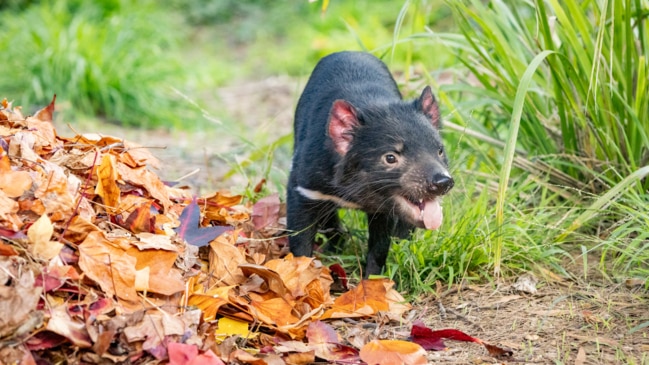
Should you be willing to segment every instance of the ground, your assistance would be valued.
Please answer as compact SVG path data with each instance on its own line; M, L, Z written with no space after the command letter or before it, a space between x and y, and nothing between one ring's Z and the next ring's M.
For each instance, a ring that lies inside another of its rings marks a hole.
M488 280L479 285L453 286L449 291L443 282L435 293L413 301L413 311L408 319L421 319L432 329L457 328L488 343L503 345L514 350L512 359L495 359L487 355L485 348L476 344L447 341L448 351L429 352L430 363L460 364L505 363L558 364L649 364L649 296L643 284L631 281L623 282L598 275L596 258L587 270L567 262L566 269L573 276L566 278L548 272L538 272L537 292L532 294L515 289L512 285L518 278L503 278L496 282ZM219 178L230 168L217 156L225 153L236 144L226 132L209 132L189 134L183 132L126 130L113 126L89 126L87 131L100 131L139 143L147 147L163 161L163 168L157 175L169 180L176 179L197 169L202 169L183 181L189 185L204 192L223 187L237 187L242 190L247 182L241 175L225 182ZM229 115L240 122L239 130L261 131L266 142L290 132L292 114L299 90L299 81L288 78L275 78L245 83L218 91L218 100L206 109L224 108ZM341 321L332 323L344 337L352 342L374 337L395 338L407 337L410 328L392 323L378 325L366 322ZM276 164L287 169L289 162L285 159ZM64 127L58 126L58 131L65 131ZM215 129L222 131L216 122Z

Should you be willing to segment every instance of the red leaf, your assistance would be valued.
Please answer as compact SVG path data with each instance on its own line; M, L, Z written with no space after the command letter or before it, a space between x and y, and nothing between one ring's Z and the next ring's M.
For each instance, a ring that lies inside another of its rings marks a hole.
M60 345L66 342L67 340L65 337L50 331L43 331L37 333L25 341L26 346L29 350L34 351L49 349Z
M122 226L122 227L127 229L134 233L139 233L143 232L154 233L155 217L151 215L151 209L152 201L141 205L134 209L128 217Z
M28 237L22 232L17 232L7 229L0 227L0 237L6 238L9 239L24 239Z
M417 320L412 323L411 335L412 341L420 345L427 350L442 350L446 348L443 339L448 339L460 341L482 343L482 341L476 338L474 338L458 330L452 329L447 329L434 331L424 325L423 321Z
M339 264L333 264L329 266L329 268L332 274L332 277L335 283L340 285L344 291L348 291L348 281L346 273L342 266Z
M181 225L174 230L180 238L185 240L190 244L200 247L207 245L211 241L223 233L232 229L232 226L222 226L200 227L200 209L194 198L191 203L185 207L180 217Z
M417 343L427 350L441 350L445 349L445 345L442 339L447 339L468 342L474 342L482 345L487 349L491 356L498 357L506 356L508 357L513 355L512 350L499 347L494 345L488 344L477 338L470 336L463 332L455 329L447 329L434 331L424 325L423 321L417 320L413 322L413 326L411 330L411 338L412 342Z

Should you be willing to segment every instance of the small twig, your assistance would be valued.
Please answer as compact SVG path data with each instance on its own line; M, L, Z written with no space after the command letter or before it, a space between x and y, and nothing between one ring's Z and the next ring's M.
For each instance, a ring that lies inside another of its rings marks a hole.
M446 319L447 315L446 309L441 301L437 301L438 308L440 313L440 317L443 319Z
M485 332L484 328L479 324L465 316L449 308L445 310L458 318L474 326L480 330L480 331Z
M200 168L198 168L181 177L174 180L172 181L176 182L179 182L187 178L200 172Z

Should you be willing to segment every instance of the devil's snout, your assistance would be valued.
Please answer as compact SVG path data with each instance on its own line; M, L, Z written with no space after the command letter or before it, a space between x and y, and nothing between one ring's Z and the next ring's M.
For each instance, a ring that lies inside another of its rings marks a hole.
M428 184L430 191L438 195L443 195L450 191L454 184L454 179L446 172L441 173L437 173L433 174L431 178L429 179Z

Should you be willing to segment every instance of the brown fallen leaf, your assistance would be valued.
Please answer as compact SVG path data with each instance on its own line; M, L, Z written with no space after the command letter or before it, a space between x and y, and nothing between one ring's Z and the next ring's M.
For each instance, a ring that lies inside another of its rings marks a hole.
M135 266L135 270L139 271L146 268L149 272L147 291L168 296L181 292L185 289L185 282L180 271L173 267L178 256L178 252L164 250L152 249L141 250L135 247L132 247L125 252L136 259Z
M18 216L19 206L18 202L13 199L5 194L4 191L0 190L0 222L5 230L15 232L13 233L20 231L24 224L23 220Z
M317 357L329 361L333 362L354 363L359 361L359 354L358 350L340 343L340 339L338 335L332 327L325 323L320 321L316 321L309 324L306 333L310 349L314 349Z
M7 152L0 145L0 188L8 197L15 198L19 197L32 187L32 179L28 171L20 170L13 170Z
M52 236L54 232L54 228L47 215L43 215L31 225L27 231L27 235L31 244L32 252L38 257L45 260L50 260L59 254L64 245L62 243L51 241Z
M116 246L112 242L105 238L102 232L90 232L79 246L79 265L83 272L90 278L99 284L104 293L110 296L114 295L118 298L130 303L134 303L137 299L137 294L135 288L134 289L136 272L135 266L137 261L135 257L128 255L125 250Z
M247 221L249 216L247 212L236 210L232 207L238 206L241 202L243 198L241 195L232 195L229 193L224 191L220 191L204 198L202 205L204 208L205 223L214 222L218 224L231 224L233 217L236 221ZM234 218L235 215L239 215L238 217Z
M30 317L32 314L39 315L32 318L38 320L39 318L42 325L42 312L37 310L37 306L42 292L42 288L35 285L34 273L27 269L25 260L15 256L0 259L0 281L6 284L0 286L0 313L4 313L0 317L0 338L19 339L33 329L29 325L40 326L40 323L32 323Z
M110 213L114 214L119 204L121 193L117 181L118 176L116 166L117 161L114 155L108 154L103 154L99 166L96 167L97 180L97 184L95 188L95 193L101 197L105 207L110 208Z
M170 208L172 204L167 192L167 188L157 175L149 170L144 166L133 168L121 162L117 162L116 166L119 178L132 185L144 188L158 203L162 205L164 211L167 212Z
M49 313L49 319L47 323L46 329L64 337L80 348L87 348L93 346L89 336L84 322L71 317L68 311L67 305L63 304L52 307Z
M392 288L395 283L388 279L373 279L371 280L364 280L355 288L343 294L335 300L333 305L323 315L320 319L370 316L382 311L387 312L394 309L394 316L400 315L409 308L402 296Z
M222 285L235 285L244 283L246 278L238 265L247 264L246 256L244 248L235 246L238 235L237 231L230 235L220 235L209 243L210 247L209 264L213 277L218 278Z
M189 290L189 295L187 301L189 305L199 308L203 313L203 319L207 322L215 320L220 307L230 303L230 292L235 286L226 286L210 288L206 287L203 283L197 282L198 278L194 277L188 282Z

